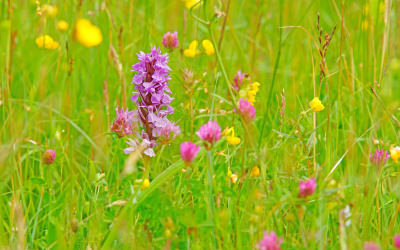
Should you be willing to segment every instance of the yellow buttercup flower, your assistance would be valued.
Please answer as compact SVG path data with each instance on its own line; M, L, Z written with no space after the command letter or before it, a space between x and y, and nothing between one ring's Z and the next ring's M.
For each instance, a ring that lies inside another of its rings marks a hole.
M41 11L43 15L50 18L54 18L57 14L58 13L58 9L57 6L46 4L41 7Z
M215 52L214 47L211 41L209 40L203 40L202 43L203 48L204 48L207 55L213 55Z
M58 21L57 25L57 29L60 31L65 31L67 30L69 26L67 22L63 20L59 20L61 21Z
M398 146L394 147L393 146L390 150L390 155L392 160L397 163L400 158L400 147Z
M184 54L186 57L190 57L192 58L196 56L196 55L200 53L201 52L197 50L198 42L199 41L195 40L191 42L188 48L184 50Z
M143 190L149 187L150 185L149 179L144 179L142 184L141 189Z
M100 29L96 26L92 24L89 20L85 19L80 19L76 22L74 32L74 38L83 45L87 47L91 47L99 45L102 41L102 34Z
M198 2L201 0L183 0L185 3L185 7L188 9L192 8L192 6L193 6ZM193 8L196 8L201 5L199 4L198 4Z
M314 112L318 112L324 110L325 107L324 106L321 102L319 98L318 97L314 97L310 103L311 110L312 109Z
M57 48L59 44L57 43L59 42L54 41L53 38L48 35L43 35L36 38L35 42L39 48L43 48L51 50L53 50Z
M250 177L258 177L260 174L260 168L259 170L258 166L254 166L251 171L250 173Z

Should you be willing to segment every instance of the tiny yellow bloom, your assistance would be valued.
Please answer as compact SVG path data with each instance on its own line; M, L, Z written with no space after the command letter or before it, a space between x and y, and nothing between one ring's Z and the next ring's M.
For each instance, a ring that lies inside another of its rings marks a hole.
M192 8L192 6L193 6L198 2L201 0L183 0L185 3L185 7L188 9ZM200 4L198 4L193 8L197 8Z
M238 178L237 174L232 174L230 177L230 179L231 183L236 184Z
M324 110L325 107L324 106L321 102L319 98L318 97L314 97L310 103L311 110L312 109L314 112L318 112Z
M144 179L142 184L141 189L143 190L149 187L150 185L149 179Z
M224 136L228 135L228 134L232 133L233 129L233 127L228 128L230 127L226 127L222 132L221 134Z
M35 41L36 43L39 48L43 48L51 50L53 50L57 48L59 44L57 43L59 42L54 41L53 38L48 35L41 35L43 36L39 36Z
M391 159L395 162L397 163L400 158L400 146L395 146L397 147L392 147L390 150Z
M232 145L236 145L240 143L241 141L242 140L238 137L233 136L229 136L225 139L227 139L228 144Z
M250 177L258 177L260 174L260 168L259 170L258 166L254 166L251 171L250 173Z
M202 43L203 48L204 48L207 55L213 55L215 52L214 47L211 41L209 40L203 40Z
M232 175L232 172L229 168L227 172L227 176L229 179Z
M57 25L57 29L60 31L65 31L67 30L69 26L67 22L63 20L59 20L61 21L58 21Z
M196 56L196 55L200 53L201 52L197 50L198 42L199 41L195 40L191 42L188 48L184 50L184 54L186 57L190 57L192 58Z
M53 18L57 15L58 11L58 10L57 6L55 6L46 4L42 6L41 10L42 12L46 17Z
M96 26L92 24L89 20L85 19L80 19L76 22L74 32L74 38L83 45L87 47L91 47L99 45L102 41L102 34L100 29Z

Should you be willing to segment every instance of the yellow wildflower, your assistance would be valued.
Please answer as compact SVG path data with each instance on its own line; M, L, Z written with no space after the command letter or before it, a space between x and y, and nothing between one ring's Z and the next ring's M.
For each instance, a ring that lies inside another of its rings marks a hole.
M254 166L251 171L250 173L250 177L258 177L260 174L260 168L259 170L258 166Z
M54 41L53 38L48 35L41 35L43 36L39 36L35 41L36 43L39 48L43 48L51 50L53 50L57 48L59 44L57 43L59 42Z
M203 40L202 43L203 48L204 48L207 55L213 55L215 52L214 47L211 41L209 40Z
M41 10L44 15L45 16L51 18L53 18L57 15L58 11L58 10L57 6L55 6L46 4L42 6Z
M192 8L192 6L193 6L198 2L201 0L183 0L185 3L185 7L188 9ZM198 4L193 8L196 8L201 5L199 4Z
M391 159L395 162L397 163L400 158L400 146L395 146L397 147L392 147L390 150Z
M76 22L75 27L74 34L74 38L83 45L87 47L91 47L99 45L102 41L102 34L100 29L96 26L92 24L89 20L85 19L80 19Z
M57 25L57 29L60 31L65 31L67 30L69 25L68 24L66 21L62 20L61 20L59 21L58 21Z
M186 57L190 57L192 58L196 56L196 55L200 53L201 52L197 50L198 42L199 41L195 40L191 42L188 48L184 50L184 54Z
M226 141L227 139L228 144L232 145L236 145L240 143L241 141L241 139L240 138L235 136L234 133L234 128L232 127L228 129L225 129L222 134L225 135L229 135L227 134L231 133L231 135L227 136Z
M236 184L238 177L238 175L236 174L232 174L230 177L230 179L231 183Z
M149 179L144 179L142 184L141 189L143 190L149 187L150 185Z
M231 128L227 127L222 131L221 135L222 133L222 136L225 136L231 133L232 133L233 127L229 127Z
M227 172L227 176L229 179L232 175L232 172L229 168Z
M324 106L321 102L319 98L318 97L314 97L310 103L311 110L312 109L314 112L318 112L324 110L325 107Z

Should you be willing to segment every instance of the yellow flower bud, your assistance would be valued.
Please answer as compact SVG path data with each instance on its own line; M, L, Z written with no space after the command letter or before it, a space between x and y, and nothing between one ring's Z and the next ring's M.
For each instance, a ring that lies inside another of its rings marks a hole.
M214 47L211 41L207 40L203 40L202 43L203 48L204 48L207 55L213 55L215 52Z
M312 109L314 112L318 112L324 110L325 107L324 106L321 102L319 98L318 97L314 97L310 103L311 110Z
M60 31L65 31L67 30L69 26L67 22L63 20L59 20L61 21L58 21L57 25L57 29Z
M150 186L150 182L149 179L144 179L142 184L141 189L143 190L149 187Z
M242 140L238 137L233 136L229 136L225 139L227 140L228 144L232 145L236 145L240 143L241 141Z
M44 36L39 36L35 41L37 45L39 48L43 48L51 50L53 50L57 48L59 44L57 43L59 42L54 41L53 38L48 35L42 35Z
M392 147L390 150L391 159L395 162L397 163L400 157L400 146L395 146L397 147Z
M92 24L89 20L85 19L80 19L76 22L74 32L74 37L78 42L87 47L91 47L99 45L102 41L102 34L100 29L96 26Z
M260 174L260 168L259 170L258 166L254 166L251 171L250 173L250 177L258 177Z

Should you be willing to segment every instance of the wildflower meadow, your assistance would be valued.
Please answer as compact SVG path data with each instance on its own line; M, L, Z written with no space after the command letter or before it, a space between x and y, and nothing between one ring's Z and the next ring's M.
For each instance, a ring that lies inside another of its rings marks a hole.
M0 249L253 249L268 250L291 249L400 249L400 0L65 0L1 0L0 8Z

